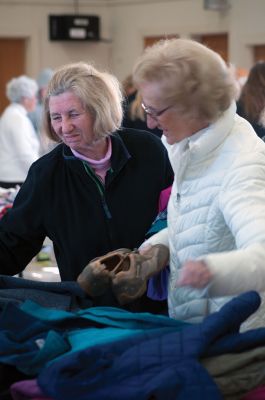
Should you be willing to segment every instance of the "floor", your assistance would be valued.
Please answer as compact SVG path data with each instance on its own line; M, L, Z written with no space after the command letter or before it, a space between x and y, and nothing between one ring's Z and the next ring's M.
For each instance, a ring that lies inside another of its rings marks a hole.
M59 271L58 270L55 259L51 243L46 239L44 243L46 248L44 248L45 252L49 255L49 260L42 261L38 261L38 257L34 257L33 259L26 268L23 272L23 278L28 279L34 280L38 280L52 282L60 281Z
M23 278L27 279L36 280L47 281L51 282L60 281L60 277L59 274L58 269L55 262L53 260L49 261L37 261L35 257L31 262L26 268L23 272Z

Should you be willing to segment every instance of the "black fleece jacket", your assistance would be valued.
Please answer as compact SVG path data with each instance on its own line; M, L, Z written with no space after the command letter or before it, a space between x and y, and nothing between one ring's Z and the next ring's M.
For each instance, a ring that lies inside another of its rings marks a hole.
M102 255L112 250L124 247L133 249L142 243L149 228L157 213L159 195L161 191L172 183L173 176L166 151L159 138L147 132L125 129L111 135L112 145L111 167L107 173L105 187L88 165L74 156L69 147L61 144L32 164L27 177L15 199L13 207L0 221L0 274L14 275L23 270L30 261L39 251L46 236L52 240L61 280L75 280L79 274L91 259Z

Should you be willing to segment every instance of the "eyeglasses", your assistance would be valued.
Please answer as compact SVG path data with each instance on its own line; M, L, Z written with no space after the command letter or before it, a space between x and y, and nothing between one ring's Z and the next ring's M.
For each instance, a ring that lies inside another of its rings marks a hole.
M166 111L170 108L173 106L171 105L159 111L153 110L149 109L151 108L146 107L144 103L141 103L141 105L145 113L151 117L156 120L159 116L160 116Z

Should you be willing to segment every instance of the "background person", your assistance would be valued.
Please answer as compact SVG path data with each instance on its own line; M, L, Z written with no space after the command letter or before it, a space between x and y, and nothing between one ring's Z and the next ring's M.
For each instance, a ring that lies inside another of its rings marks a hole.
M259 61L251 68L246 82L243 86L241 90L241 94L237 103L237 113L241 116L249 121L253 127L258 136L265 139L265 61Z
M53 70L47 67L41 70L36 79L38 87L37 98L37 102L36 106L34 110L28 113L28 115L33 125L38 139L40 143L40 154L42 155L50 151L55 146L55 142L48 139L47 135L43 131L43 116L44 110L43 103L46 95L48 84L53 74ZM38 262L43 262L51 260L52 248L53 247L49 244L49 240L46 240L41 250L38 254L36 258Z
M54 147L54 142L49 141L43 130L42 124L43 118L43 112L44 110L43 103L46 95L48 84L53 74L53 70L50 68L46 68L41 70L36 79L38 86L37 99L37 103L35 109L31 112L28 115L32 122L37 136L40 142L40 148L41 154L45 154Z
M39 142L36 136L32 123L28 117L27 113L34 110L36 106L37 83L32 79L23 75L12 79L6 84L6 95L10 103L3 113L0 120L0 186L4 188L14 187L23 183L27 175L29 168L33 162L37 160L39 156Z
M148 239L145 245L164 244L169 247L170 257L170 273L168 291L169 316L183 320L198 321L208 314L218 309L231 296L250 289L265 291L265 146L248 122L236 114L234 82L225 63L217 53L194 41L182 39L171 39L148 48L135 64L134 79L141 93L149 127L157 127L163 130L162 141L167 149L175 176L168 207L168 227Z
M136 90L137 91L133 81L133 77L132 74L130 74L123 80L122 85L122 89L125 97L127 98L131 96L132 94L133 96L136 94Z
M139 92L138 91L130 101L125 102L124 112L124 116L122 124L123 127L144 130L148 131L154 134L159 137L163 134L161 130L157 128L151 129L147 126L145 113L142 107L142 100L141 96Z
M89 64L79 63L62 66L55 72L49 84L44 104L46 130L49 138L59 143L51 152L45 155L32 165L26 180L15 200L13 207L0 222L0 273L13 275L23 270L32 258L40 249L45 236L50 238L53 244L61 279L65 281L73 281L91 260L114 249L123 247L132 249L140 245L156 214L160 192L172 183L172 170L168 161L167 153L160 139L148 133L120 129L122 118L122 96L118 80L109 73L101 72Z
M36 79L37 85L38 85L37 98L37 103L35 108L31 113L30 111L29 116L32 122L35 129L37 135L40 135L41 131L42 122L43 106L43 102L46 95L48 84L53 74L53 70L50 68L46 68L42 70L41 70Z

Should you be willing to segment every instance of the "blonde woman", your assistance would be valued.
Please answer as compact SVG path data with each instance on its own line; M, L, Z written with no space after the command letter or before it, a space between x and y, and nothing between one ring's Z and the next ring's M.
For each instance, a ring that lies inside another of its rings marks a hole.
M134 248L140 245L156 214L160 192L171 183L172 173L164 147L159 139L147 133L132 133L128 130L120 129L122 118L122 96L119 83L113 75L99 70L89 64L81 62L62 66L55 71L49 83L44 103L44 123L48 137L58 144L51 152L45 155L32 165L26 180L19 193L12 209L0 222L0 247L1 273L12 275L22 271L35 254L39 251L45 236L49 237L53 243L57 263L62 280L74 281L90 260L119 247Z

